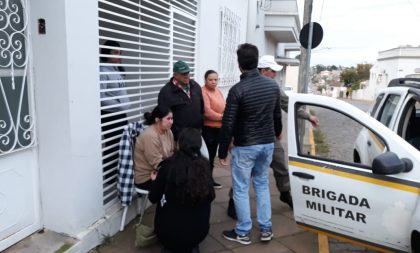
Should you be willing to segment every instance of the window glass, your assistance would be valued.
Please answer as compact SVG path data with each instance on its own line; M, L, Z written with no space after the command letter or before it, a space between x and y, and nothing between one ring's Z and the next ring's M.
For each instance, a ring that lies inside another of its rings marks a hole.
M382 110L379 114L377 118L380 122L384 124L385 126L390 127L390 123L395 110L398 103L400 99L400 96L398 95L389 95L386 100Z
M320 128L313 128L307 120L297 119L297 136L299 151L300 155L305 155L314 156L323 160L330 160L346 164L361 163L370 167L374 157L382 153L386 146L384 140L379 136L354 119L342 113L329 108L311 105L305 105L299 104L297 109L304 107L307 112L318 117L320 124Z
M407 127L405 130L405 139L413 146L417 149L420 150L420 101L415 101L413 109L409 116Z
M371 111L370 115L373 117L374 117L378 108L378 107L384 96L384 94L379 94L376 99L375 103Z

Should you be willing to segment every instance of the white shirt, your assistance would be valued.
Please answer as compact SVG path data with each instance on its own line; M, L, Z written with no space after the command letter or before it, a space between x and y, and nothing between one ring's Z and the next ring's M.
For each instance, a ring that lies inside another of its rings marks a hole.
M100 92L101 102L101 106L106 108L101 109L108 112L116 112L125 110L130 109L130 105L126 104L130 102L129 98L127 96L127 92L124 88L126 86L123 80L122 76L117 68L113 66L100 66L100 86L101 90ZM102 72L114 72L112 73L106 73L102 74ZM117 89L115 90L107 91L107 89Z

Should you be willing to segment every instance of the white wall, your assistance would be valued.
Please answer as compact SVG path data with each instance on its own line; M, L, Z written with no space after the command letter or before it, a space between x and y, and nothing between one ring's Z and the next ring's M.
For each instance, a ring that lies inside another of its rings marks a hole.
M74 236L78 236L105 215L102 203L102 181L100 119L98 52L98 1L72 0L32 0L31 5L31 28L32 32L35 97L37 122L41 194L43 223L46 228ZM248 6L243 0L216 0L212 1L200 1L202 18L199 19L198 62L196 79L202 85L204 72L208 69L219 70L220 10L224 5L234 11L241 17L241 29L240 44L246 41ZM46 22L46 35L37 34L37 18L44 18Z
M405 77L406 75L415 73L415 69L420 67L420 65L419 58L404 58L398 61L398 68L396 71L396 76L399 78Z
M218 71L219 59L220 29L220 10L225 6L241 17L241 38L240 43L252 43L258 47L260 55L268 54L275 55L277 43L273 38L267 37L264 31L264 12L257 7L257 0L215 0L213 1L201 1L200 6L203 16L199 19L198 62L197 74L195 78L200 84L204 83L203 77L206 70L211 69ZM222 91L226 95L230 87L221 87Z
M260 56L265 55L274 55L272 56L276 57L276 52L277 44L278 44L276 40L269 36L266 36L265 45L266 46L262 47L259 45L258 44L259 50L259 52Z
M298 92L298 81L299 67L297 66L287 66L286 69L286 77L285 84L288 85L293 86L294 91Z
M360 99L373 100L382 89L386 88L388 84L392 79L405 77L406 75L414 73L416 68L420 67L419 59L413 51L413 55L408 57L393 57L391 58L378 60L372 67L370 71L370 77L369 84L362 92L358 92L356 96ZM395 50L389 51L394 53Z
M34 80L39 152L41 199L43 221L46 228L74 236L91 225L104 215L102 204L102 182L99 105L98 48L98 10L97 1L73 0L32 0L31 5L31 21L33 49ZM46 35L37 34L37 18L44 18L46 22Z
M264 30L264 12L257 7L259 1L255 0L248 0L248 24L247 28L246 41L255 45L259 48L260 55L266 54L266 38ZM273 54L274 56L274 51Z
M211 1L200 1L200 12L201 16L198 22L199 35L197 51L198 61L196 80L199 84L204 85L204 74L208 69L212 69L219 72L219 56L221 21L221 9L225 6L236 13L241 19L241 28L240 43L246 42L246 34L248 18L247 19L248 11L248 6L247 1L241 0L215 0ZM226 94L229 87L221 87L222 91Z
M247 42L254 44L258 47L260 56L268 54L271 55L276 56L277 43L279 43L275 39L269 36L265 32L265 12L261 8L257 8L260 1L254 0L249 0L248 18L247 37L246 35Z

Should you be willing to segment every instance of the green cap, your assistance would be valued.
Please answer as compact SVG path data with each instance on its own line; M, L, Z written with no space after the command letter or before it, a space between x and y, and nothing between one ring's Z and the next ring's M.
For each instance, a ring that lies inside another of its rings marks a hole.
M178 62L174 63L173 68L173 72L178 73L185 73L190 72L190 69L187 63L183 61L176 61Z

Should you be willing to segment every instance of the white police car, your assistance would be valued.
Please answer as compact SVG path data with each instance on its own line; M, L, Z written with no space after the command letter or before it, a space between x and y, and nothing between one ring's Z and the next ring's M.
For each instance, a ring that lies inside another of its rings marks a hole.
M399 78L391 81L386 89L382 90L378 95L370 115L392 130L416 148L420 150L420 78ZM371 133L365 129L359 134L355 144L354 155L354 161L364 164L371 164L374 158L379 154L383 152L383 145L373 138Z
M326 234L330 237L352 241L357 244L374 249L385 251L420 252L420 152L400 136L380 122L359 109L343 101L328 97L304 94L297 94L289 98L288 135L289 172L293 199L295 220L301 227ZM373 162L364 164L353 161L354 144L360 132L367 130L375 144L383 147L381 152L376 153L372 152ZM316 115L320 122L320 127L316 129L311 128L309 123L296 117L296 111L303 106L309 112ZM396 122L392 115L391 122Z

